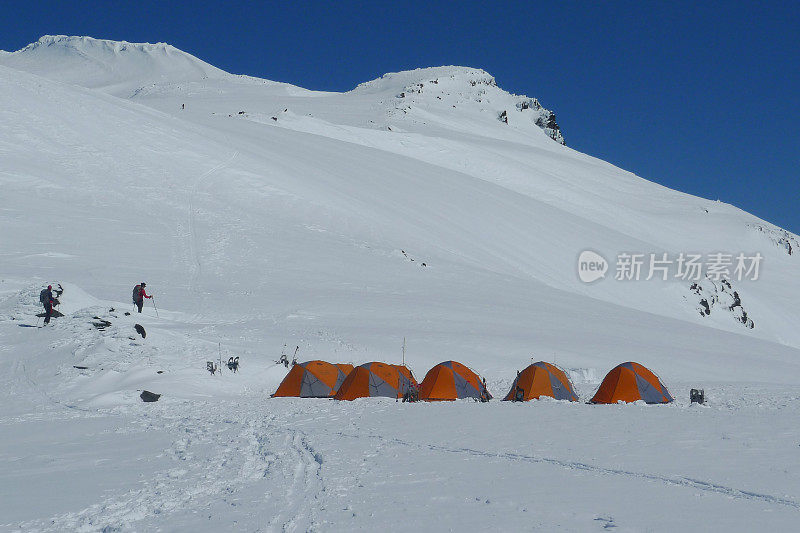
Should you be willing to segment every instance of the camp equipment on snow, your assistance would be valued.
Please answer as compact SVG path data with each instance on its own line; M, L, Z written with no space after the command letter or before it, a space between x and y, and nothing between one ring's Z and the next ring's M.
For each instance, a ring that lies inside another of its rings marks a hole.
M608 373L589 403L596 403L607 404L621 402L633 402L642 400L649 404L668 403L674 400L664 385L654 373L639 363L633 362L627 362L619 365Z
M351 400L363 397L388 397L398 399L403 398L410 386L419 386L408 368L402 365L395 365L379 362L369 362L361 365L353 369L347 376L334 397L338 400Z
M428 371L419 388L419 399L427 401L450 401L462 398L469 398L480 399L485 389L481 378L473 371L461 363L454 361L446 361L436 365Z
M550 363L541 361L531 364L517 375L504 401L526 401L543 397L551 397L558 400L578 401L578 397L566 373L561 369Z
M343 363L335 364L318 360L295 364L283 380L272 397L290 397L321 398L334 396L347 376L353 369L352 365Z
M704 404L704 389L690 389L690 403Z

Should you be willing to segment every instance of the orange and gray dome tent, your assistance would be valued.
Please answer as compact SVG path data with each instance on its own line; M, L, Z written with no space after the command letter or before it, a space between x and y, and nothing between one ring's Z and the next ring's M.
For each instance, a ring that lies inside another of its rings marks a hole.
M466 366L455 361L446 361L436 365L428 371L419 388L419 400L434 401L448 401L463 398L473 398L480 399L484 388L481 378ZM487 400L491 398L489 394Z
M613 369L607 374L590 403L599 403L604 404L617 403L618 401L631 402L642 400L649 404L662 403L668 403L674 400L664 385L654 373L639 363L627 362L619 365Z
M334 397L338 400L352 400L363 397L381 397L402 398L412 385L416 388L418 385L410 370L402 365L395 365L379 362L369 362L354 368L347 376Z
M353 370L353 365L347 364L332 364L324 361L314 360L294 365L271 397L290 397L323 398L333 396L347 376Z
M552 364L540 361L530 365L518 374L509 391L503 401L527 401L533 399L538 399L543 396L550 397L560 400L578 401L578 397L569 379L564 371Z

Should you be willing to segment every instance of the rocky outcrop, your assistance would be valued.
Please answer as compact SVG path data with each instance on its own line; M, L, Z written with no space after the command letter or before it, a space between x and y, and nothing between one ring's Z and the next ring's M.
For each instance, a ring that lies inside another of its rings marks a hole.
M556 116L554 112L543 108L536 98L527 99L523 96L523 100L517 104L517 108L522 112L529 110L538 113L538 117L534 121L536 125L543 129L548 136L560 144L565 145L564 137L556 120Z
M773 244L784 251L789 255L800 253L800 241L798 237L787 231L776 227L769 227L759 224L750 224L749 227L762 234Z
M696 299L695 308L703 318L717 312L730 313L735 320L750 329L754 329L754 323L743 306L739 292L733 289L731 283L725 279L717 281L707 279L701 282L694 282L689 289Z
M554 112L544 108L536 98L512 94L498 87L495 78L483 70L463 67L435 67L387 74L380 78L360 85L353 91L376 93L386 90L391 90L395 104L389 112L390 116L397 115L408 115L415 107L440 108L456 113L463 109L484 112L490 112L501 122L508 125L524 126L526 123L539 128L549 137L564 146L565 142Z

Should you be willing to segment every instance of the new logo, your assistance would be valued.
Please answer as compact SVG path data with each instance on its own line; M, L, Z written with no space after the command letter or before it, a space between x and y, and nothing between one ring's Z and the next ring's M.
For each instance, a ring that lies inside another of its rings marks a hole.
M591 283L605 277L609 267L608 263L604 257L594 251L586 250L579 255L578 262L578 274L581 281L585 283Z

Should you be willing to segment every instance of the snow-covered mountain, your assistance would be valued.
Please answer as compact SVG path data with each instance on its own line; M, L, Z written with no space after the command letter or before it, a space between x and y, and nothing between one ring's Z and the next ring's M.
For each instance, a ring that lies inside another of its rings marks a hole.
M327 287L354 282L350 273L332 271L308 242L323 241L334 264L354 252L353 241L374 251L356 261L381 278L387 268L376 255L403 257L401 249L417 256L435 271L443 262L513 277L534 290L554 290L675 319L690 327L713 327L798 348L800 340L790 309L782 306L797 258L773 241L781 231L735 208L672 191L560 145L560 131L545 127L552 115L534 99L508 94L483 70L459 67L438 67L385 75L345 93L320 93L255 78L230 75L168 45L135 44L62 36L46 38L4 57L0 63L14 69L5 76L8 120L33 138L13 156L32 160L16 169L47 165L46 178L62 184L64 195L85 195L101 185L103 193L119 194L118 202L107 204L116 213L128 211L133 221L144 208L128 197L145 195L161 205L149 209L154 218L172 220L173 232L148 232L157 243L142 242L142 248L165 247L163 254L141 254L185 279L189 294L180 297L195 305L197 287L218 281L201 279L203 262L211 262L219 273L251 268L248 263L272 260L286 248L282 263L316 271L305 282ZM742 252L764 254L764 274L757 283L738 283L742 302L757 327L747 332L724 312L701 316L689 283L603 282L585 286L576 275L577 256L584 249L596 250L612 261L619 253ZM253 284L291 290L294 284L273 281L288 274L278 267L270 276L243 277ZM308 229L297 234L276 232L266 243L265 232L290 221ZM199 202L204 215L185 222L186 202ZM36 232L53 225L45 218L23 223ZM54 85L16 73L22 70L68 84ZM260 189L265 205L275 203L268 213L252 206ZM414 273L412 285L431 282L436 275ZM442 270L448 279L473 285L469 277ZM247 228L233 241L224 229L233 225ZM121 99L83 91L73 85L100 89ZM41 159L41 152L61 151L61 160ZM357 290L340 295L345 301L366 296ZM103 257L109 266L127 262L124 257ZM72 163L66 163L77 144L83 147ZM79 193L67 185L84 180ZM108 231L106 239L118 243L119 235ZM64 228L63 239L70 241L72 228ZM69 202L82 210L83 199ZM186 243L187 231L198 242ZM243 184L230 177L248 176ZM281 310L286 301L271 302Z
M223 71L169 45L134 44L81 37L47 36L17 52L0 54L0 331L4 348L2 387L10 391L7 446L17 445L26 417L53 412L29 443L35 450L63 411L87 424L91 416L113 412L145 432L152 416L197 438L161 434L178 461L188 447L195 456L187 470L159 478L158 491L175 492L170 525L187 528L186 513L200 511L178 489L204 477L213 482L196 496L210 506L227 482L196 438L215 450L225 442L202 417L208 399L243 412L235 449L246 457L234 484L264 494L246 471L274 463L303 490L319 489L321 469L340 468L345 488L378 481L344 475L367 442L358 439L346 461L327 466L313 445L338 447L335 430L291 429L309 417L354 419L351 433L364 435L376 423L395 438L389 449L406 439L373 420L364 401L356 408L283 402L284 417L259 418L277 405L264 399L284 373L273 363L282 350L299 346L300 358L360 363L375 360L398 361L406 339L406 361L420 378L436 362L459 359L486 376L498 397L530 359L553 361L566 368L585 394L617 363L633 359L653 368L681 399L693 385L717 390L720 404L745 409L741 385L784 388L783 408L797 405L792 386L800 374L798 237L729 205L672 191L566 146L554 114L533 98L510 94L481 69L447 66L387 74L344 93L321 92ZM148 489L94 509L78 495L61 499L56 507L21 505L8 523L45 529L51 515L65 529L98 526L145 528L155 523L156 496ZM660 279L614 280L617 258L640 254L644 260L690 254L721 255L762 256L758 280L737 280L733 270L717 279ZM682 480L686 472L643 458L641 469L596 466L593 475L617 477L621 494L655 480L664 499L680 489L706 490ZM288 505L291 513L268 527L368 528L363 508L342 515ZM64 283L64 316L49 329L27 330L40 288L49 281ZM428 438L440 417L469 416L465 404L450 414L443 408L396 411L389 427L413 426L411 441ZM574 415L584 422L581 439L591 443L606 426L627 427L583 406L548 405L548 425ZM143 279L157 296L159 316L124 316L132 286ZM793 469L770 480L784 487L775 523L786 524L799 507ZM493 403L483 422L492 436L518 425L519 412ZM682 443L691 440L679 417L691 415L699 425L703 415L681 406L655 415ZM577 260L587 250L608 261L605 279L583 283ZM205 362L236 354L242 357L242 372L219 379L205 372ZM583 448L573 456L544 453L546 468L579 469L594 451ZM154 416L133 402L143 387L165 393L166 407ZM743 495L753 472L745 469L714 493ZM578 504L588 525L612 524L590 499ZM648 523L641 513L612 498L602 503L636 524ZM711 505L734 524L747 523L748 511L734 512L723 502ZM527 447L513 434L499 437L500 455ZM769 482L762 481L747 510L771 501ZM736 456L731 451L702 471L708 479ZM452 515L455 524L480 522L484 514L471 511ZM725 411L708 411L721 435L729 431ZM278 435L292 445L286 455L270 456ZM386 503L378 489L359 500L367 507ZM783 419L756 416L758 428L783 426ZM378 471L390 477L411 466L393 463ZM602 439L602 459L611 461L616 444ZM147 327L147 339L131 338L134 321ZM122 470L108 475L120 485L111 492L131 483ZM336 498L334 487L307 495L310 499ZM455 446L444 441L422 453L441 454ZM541 468L540 453L530 452L526 468ZM763 467L763 454L736 463ZM494 474L487 468L476 473L484 486ZM641 410L638 421L663 436ZM556 513L543 519L543 528L565 518ZM450 504L472 506L471 493ZM681 512L661 524L681 526ZM480 439L469 445L486 452L488 445ZM109 328L91 325L102 318L113 322ZM584 529L583 522L566 522L569 529ZM426 514L411 512L411 524Z
M104 90L111 93L124 92L127 87L159 82L196 81L227 76L225 72L191 55L165 43L150 44L113 41L83 37L58 35L54 36L44 36L20 50L2 56L4 65L17 69L65 82Z

